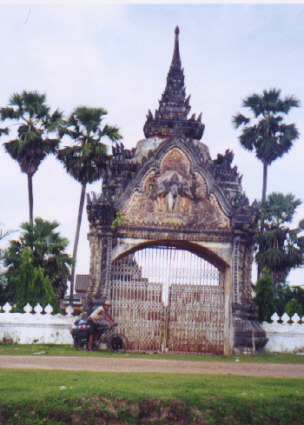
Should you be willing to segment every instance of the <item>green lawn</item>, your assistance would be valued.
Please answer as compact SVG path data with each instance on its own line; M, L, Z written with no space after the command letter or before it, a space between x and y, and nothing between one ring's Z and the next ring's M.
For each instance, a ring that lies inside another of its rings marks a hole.
M228 356L202 355L174 354L139 354L135 353L115 354L104 351L95 352L77 351L74 347L66 345L52 345L48 344L30 345L0 345L0 355L50 355L54 356L58 355L75 356L120 356L138 358L168 359L177 360L208 361L227 361L254 362L288 363L304 364L304 355L281 353L258 354L254 355Z
M107 373L48 371L30 371L0 370L0 424L11 425L96 424L144 424L181 425L190 424L201 425L205 424L262 425L303 425L304 411L304 380L296 379L254 378L235 376L191 375L180 374L175 376L171 374Z
M232 425L304 425L304 379L257 378L253 377L179 374L107 373L24 370L10 370L0 369L0 425L112 425L191 425L227 424ZM139 354L133 353L115 354L104 351L98 352L77 351L73 347L58 345L0 345L0 355L75 356L118 356L142 358L203 361L219 361L304 363L304 356L291 354L264 354L237 356L225 356L170 354Z

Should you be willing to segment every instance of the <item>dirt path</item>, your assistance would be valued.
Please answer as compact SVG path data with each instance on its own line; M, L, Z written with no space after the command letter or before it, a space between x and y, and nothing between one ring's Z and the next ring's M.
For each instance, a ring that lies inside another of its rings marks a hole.
M246 376L256 376L304 378L304 365L294 364L254 363L228 362L220 362L207 361L203 362L154 359L105 358L88 357L38 356L10 356L0 355L0 369L39 369L78 370L105 372L140 372L163 373L183 373L206 374L230 374Z

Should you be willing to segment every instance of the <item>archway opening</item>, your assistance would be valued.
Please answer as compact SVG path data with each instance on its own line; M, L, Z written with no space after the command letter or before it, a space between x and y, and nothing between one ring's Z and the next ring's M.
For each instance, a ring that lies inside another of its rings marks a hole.
M176 247L157 244L130 252L116 260L112 265L111 286L111 296L113 304L113 313L131 342L131 347L136 350L178 351L199 352L214 352L221 353L223 349L223 333L224 295L223 274L221 270L195 253Z

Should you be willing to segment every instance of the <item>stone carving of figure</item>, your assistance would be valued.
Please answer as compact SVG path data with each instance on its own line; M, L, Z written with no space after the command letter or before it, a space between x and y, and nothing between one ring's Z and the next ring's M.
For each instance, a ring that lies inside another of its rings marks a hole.
M152 196L153 199L157 199L159 197L163 197L168 196L168 212L177 212L178 200L178 196L185 196L193 200L193 195L188 181L186 179L179 177L177 173L171 173L164 178L156 186L154 192Z

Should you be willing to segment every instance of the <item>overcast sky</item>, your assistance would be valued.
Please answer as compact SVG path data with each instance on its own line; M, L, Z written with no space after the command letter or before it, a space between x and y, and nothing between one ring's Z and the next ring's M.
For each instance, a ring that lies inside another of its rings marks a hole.
M46 94L48 103L52 109L59 108L68 116L77 105L107 108L106 123L119 126L125 147L132 148L144 137L143 129L148 109L155 110L166 83L166 78L172 58L175 26L180 27L180 54L185 73L186 94L191 94L191 113L203 113L203 121L206 127L202 142L208 145L212 159L229 148L235 153L234 163L243 177L243 187L251 203L262 196L262 165L252 154L241 149L238 142L238 132L232 127L232 116L241 109L241 99L255 92L260 94L263 89L280 88L283 96L294 94L301 102L302 106L288 115L286 122L295 122L300 132L300 138L289 153L274 163L269 170L268 191L291 192L304 201L303 159L304 155L304 85L303 81L304 59L304 4L293 5L223 4L172 5L156 4L111 5L101 4L24 4L0 4L0 106L6 106L11 95L26 90L36 90ZM34 177L34 215L49 220L58 220L60 233L70 240L69 254L72 250L81 186L67 175L59 162L50 156L41 165ZM0 221L4 229L17 229L21 223L28 220L27 176L21 173L18 164L9 157L0 145ZM76 273L89 273L88 221L84 213ZM304 268L290 274L289 280L294 284L304 284ZM97 183L88 187L88 191L100 192L101 184ZM298 209L296 221L304 217L304 205ZM17 127L11 126L11 136ZM6 141L7 137L2 137L0 143Z

